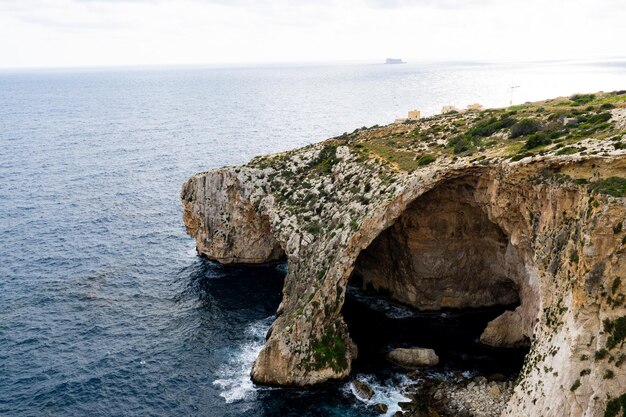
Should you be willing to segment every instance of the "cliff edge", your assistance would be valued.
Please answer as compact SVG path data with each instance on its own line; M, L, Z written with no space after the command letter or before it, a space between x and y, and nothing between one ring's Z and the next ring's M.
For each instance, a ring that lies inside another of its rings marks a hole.
M305 386L348 376L358 351L340 314L349 279L357 279L365 286L386 292L398 301L421 310L491 306L516 302L520 305L489 323L480 340L492 346L531 346L504 416L616 416L626 404L626 347L626 295L626 92L577 95L502 109L450 113L421 120L364 128L297 150L256 158L245 166L222 168L191 176L181 190L186 231L196 239L198 253L223 263L260 263L287 257L288 267L281 304L267 340L252 369L253 381L264 384Z

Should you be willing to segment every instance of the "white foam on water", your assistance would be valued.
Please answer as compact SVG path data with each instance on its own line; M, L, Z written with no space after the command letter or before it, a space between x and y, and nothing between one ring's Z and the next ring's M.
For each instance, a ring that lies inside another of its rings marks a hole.
M198 256L196 246L194 241L193 244L188 247L185 251L186 256L190 257L194 257Z
M382 383L372 375L367 375L359 374L354 378L369 385L374 390L374 395L368 400L357 395L356 391L352 383L348 383L344 386L344 390L348 391L358 400L368 406L373 407L378 404L385 404L388 408L387 412L383 415L390 417L395 413L402 410L398 404L401 402L411 401L404 394L407 386L411 383L410 379L403 375L398 375L395 380L388 380Z
M228 403L255 400L257 389L250 378L250 372L254 361L261 350L265 342L265 336L275 316L271 316L267 318L253 323L246 328L245 333L247 341L234 350L228 361L218 368L217 374L219 378L213 381L213 385L221 389L220 396Z

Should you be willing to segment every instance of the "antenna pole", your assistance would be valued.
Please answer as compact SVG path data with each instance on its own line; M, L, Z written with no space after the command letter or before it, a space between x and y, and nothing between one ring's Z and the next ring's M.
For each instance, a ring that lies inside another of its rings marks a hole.
M511 86L510 89L511 90L510 97L510 106L512 105L513 99L513 95L514 89L519 88L519 85L515 86Z

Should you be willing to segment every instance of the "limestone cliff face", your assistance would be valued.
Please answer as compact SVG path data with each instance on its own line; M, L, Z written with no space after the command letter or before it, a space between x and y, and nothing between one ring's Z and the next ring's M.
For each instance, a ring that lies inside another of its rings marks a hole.
M349 279L389 293L393 298L420 309L481 306L519 302L517 309L503 314L488 325L480 340L495 346L513 346L530 343L530 352L504 416L600 416L624 394L626 384L625 351L626 211L626 131L610 117L622 114L619 107L608 113L600 106L577 115L581 123L573 128L558 124L562 104L559 100L532 104L521 110L500 110L448 115L411 123L361 130L295 151L255 159L246 166L220 169L196 175L186 182L181 193L187 230L196 239L198 252L223 263L263 262L287 256L288 266L283 299L265 345L252 369L252 378L259 383L281 385L309 385L348 376L357 351L340 313ZM536 118L545 131L512 139L509 128L521 118ZM490 129L492 123L510 119Z
M235 171L224 169L211 171L211 175L198 175L191 178L184 184L181 194L184 210L184 221L188 235L195 236L197 251L223 264L238 263L261 263L279 259L284 253L279 243L272 235L268 217L260 214L249 200L255 188L242 182Z

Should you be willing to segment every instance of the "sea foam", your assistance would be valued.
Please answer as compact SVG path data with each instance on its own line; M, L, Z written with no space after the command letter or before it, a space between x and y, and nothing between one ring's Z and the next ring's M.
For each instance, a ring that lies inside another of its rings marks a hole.
M254 322L247 327L245 331L246 341L235 349L227 361L218 369L217 374L220 377L214 381L213 385L221 389L220 396L228 403L243 401L250 401L256 398L257 388L251 380L250 373L253 363L261 350L265 342L265 336L275 316L270 316L268 318Z

